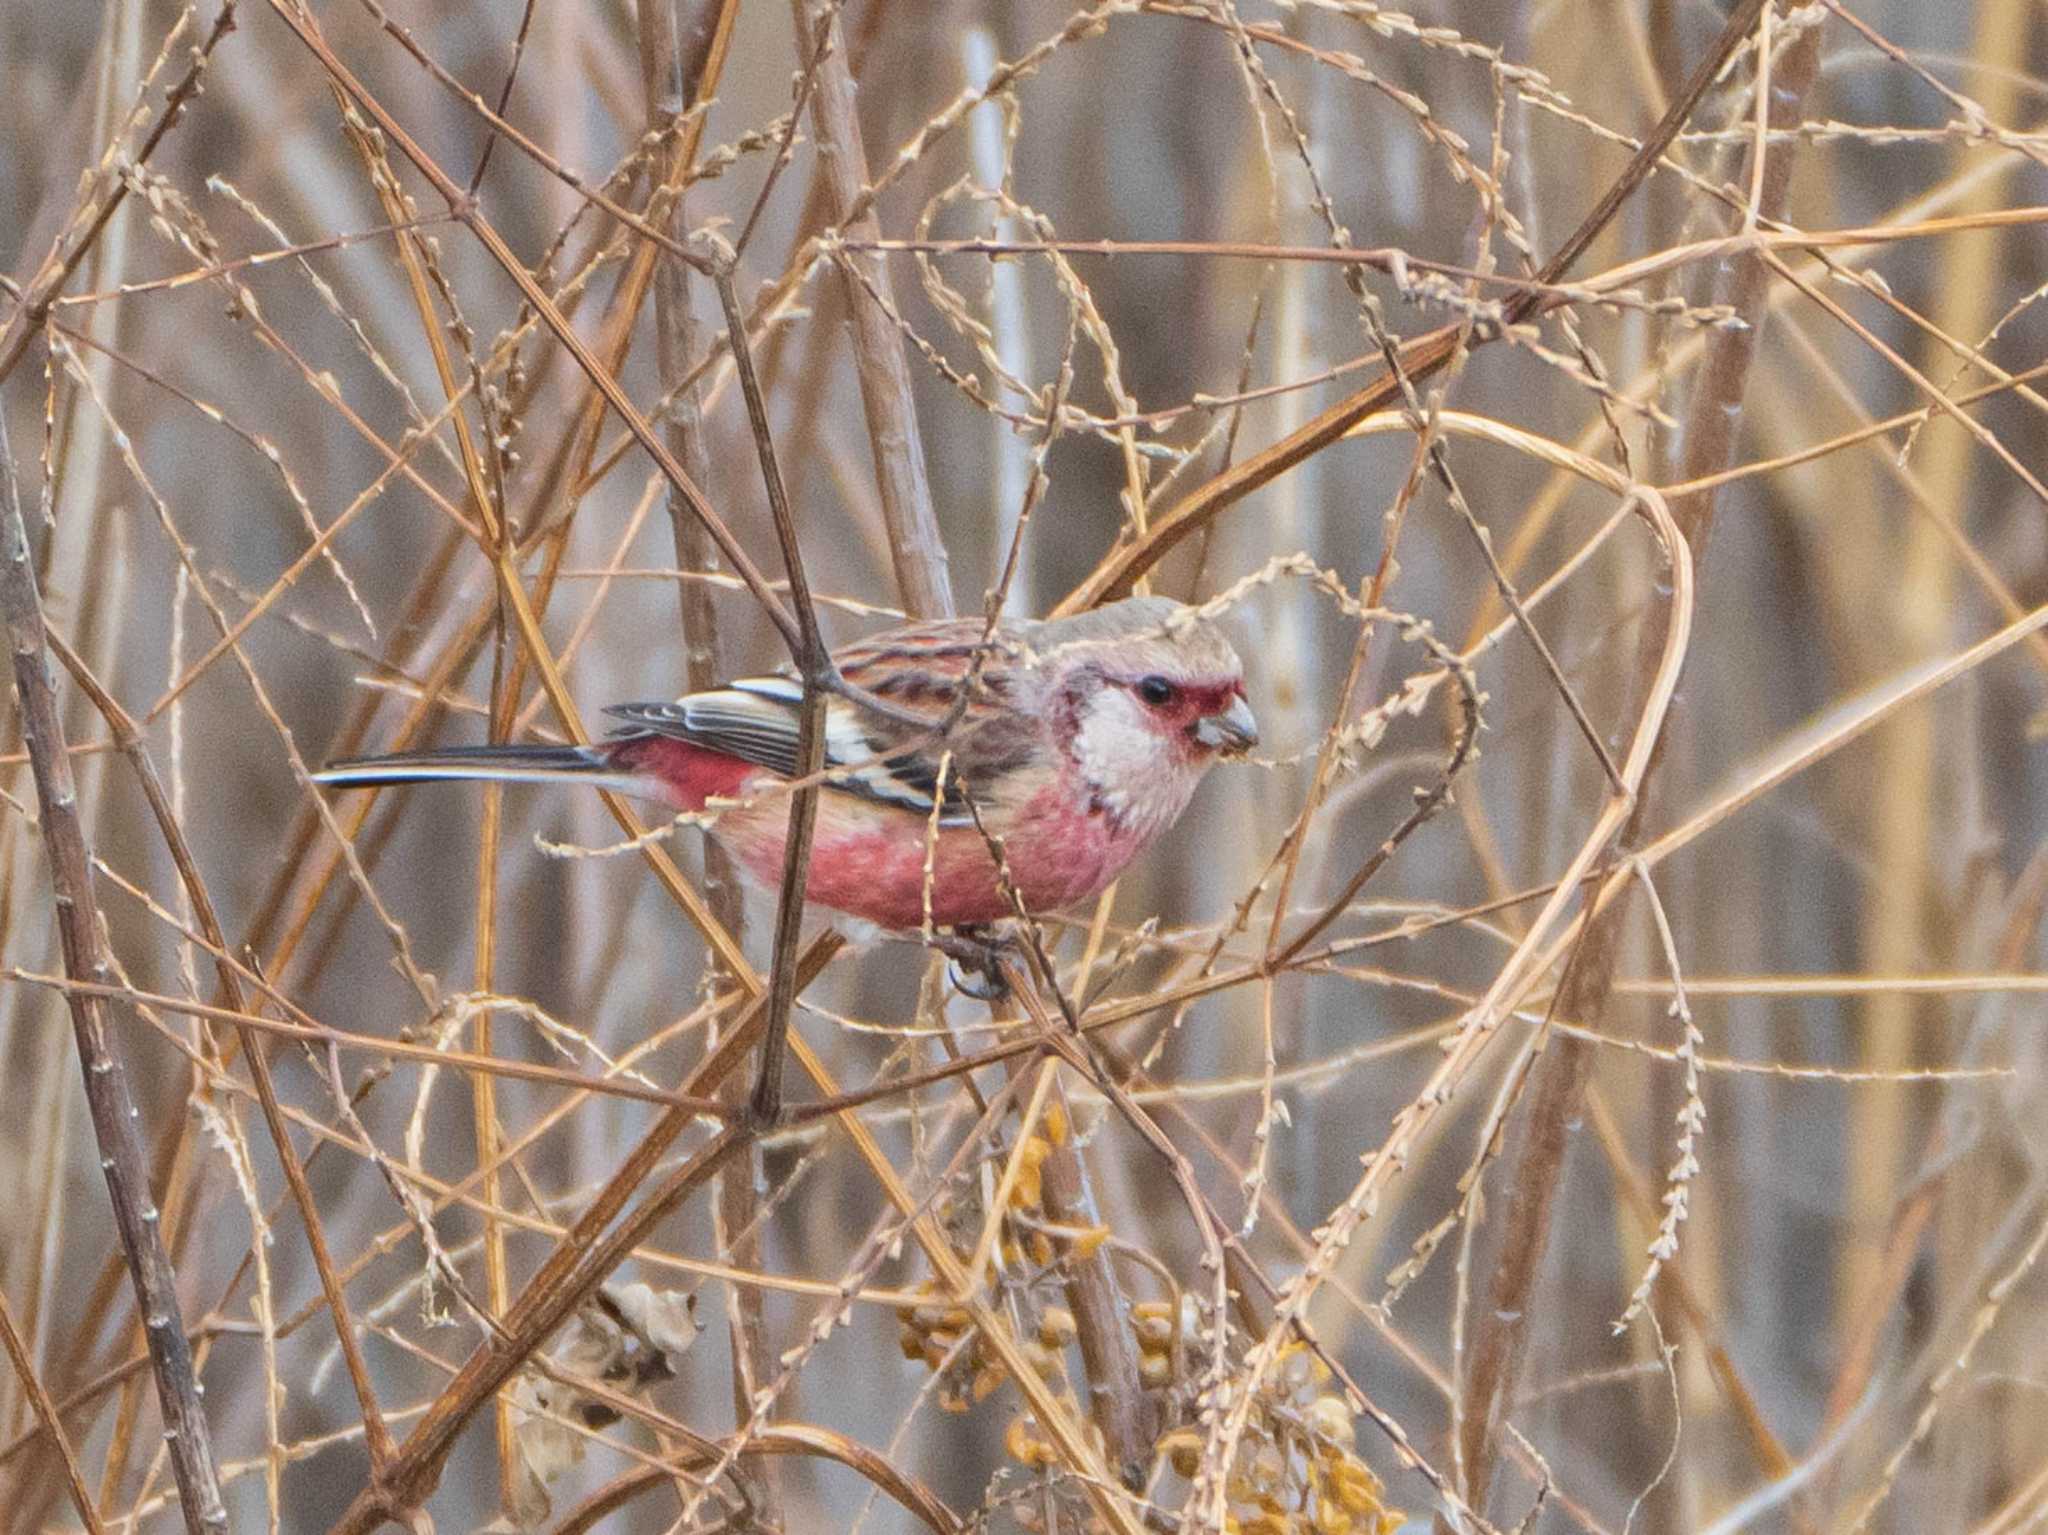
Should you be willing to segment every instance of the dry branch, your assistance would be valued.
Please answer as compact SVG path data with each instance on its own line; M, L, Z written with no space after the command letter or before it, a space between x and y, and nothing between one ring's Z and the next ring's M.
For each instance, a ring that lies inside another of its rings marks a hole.
M1460 1446L1467 1500L1484 1508L1500 1449L1507 1406L1516 1391L1530 1328L1530 1307L1548 1247L1554 1203L1564 1172L1571 1127L1578 1120L1592 1060L1591 1048L1579 1039L1551 1039L1533 1073L1521 1147L1515 1164L1486 1305L1481 1307L1459 1411ZM1684 480L1696 480L1721 469L1732 459L1751 365L1763 322L1771 269L1760 254L1735 263L1727 299L1746 325L1712 337L1697 381L1685 433ZM1628 910L1626 900L1615 902L1587 925L1552 1004L1556 1015L1598 1023L1605 1013ZM1794 40L1773 77L1758 82L1773 128L1797 121L1819 65L1819 32L1811 27ZM1777 221L1790 198L1791 156L1784 152L1767 156L1761 140L1751 153L1756 218ZM1703 559L1715 507L1715 491L1704 491L1672 502L1671 514L1695 561ZM1667 713L1619 846L1626 854L1640 847L1648 824L1651 781L1671 725ZM1645 628L1626 707L1634 714L1651 694L1661 651L1661 636Z
M85 1092L117 1226L144 1327L186 1525L192 1535L223 1535L228 1526L210 1434L177 1293L177 1279L163 1243L127 1071L109 1038L108 1006L102 998L75 993L69 999ZM104 982L110 973L103 945L89 849L79 814L70 756L58 709L53 674L16 469L4 424L0 421L0 619L7 628L22 736L33 768L44 844L67 973L76 981Z
M954 611L946 548L934 514L908 366L900 339L887 315L892 289L882 256L850 255L861 271L840 268L844 302L848 310L855 361L880 493L882 518L905 609L914 617L949 618ZM872 206L855 213L870 179L856 106L854 82L835 3L791 0L800 50L819 59L811 108L828 207L847 239L874 238L881 227Z

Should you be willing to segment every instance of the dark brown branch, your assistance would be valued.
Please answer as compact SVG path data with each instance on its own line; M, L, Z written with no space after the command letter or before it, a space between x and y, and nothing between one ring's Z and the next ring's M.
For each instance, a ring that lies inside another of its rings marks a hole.
M799 786L791 796L760 1065L749 1104L755 1126L773 1125L781 1114L783 1065L790 1011L795 997L799 937L820 788L818 778L823 760L825 710L829 688L838 679L818 625L794 521L776 458L764 399L754 367L746 322L729 267L722 266L713 276L725 317L737 377L746 406L772 516L781 547L800 636L795 658L803 684L794 777Z
M175 1272L164 1246L138 1125L139 1117L122 1064L110 1047L106 1001L74 992L69 1003L90 1114L118 1229L150 1349L169 1453L190 1535L224 1535L229 1526L188 1337L179 1310ZM0 621L4 621L11 652L22 735L33 771L66 971L75 980L105 982L110 972L101 941L91 864L55 691L46 632L11 450L0 420Z
M1071 1250L1065 1255L1069 1273L1067 1291L1086 1377L1091 1417L1104 1434L1106 1459L1127 1486L1141 1487L1152 1457L1157 1424L1139 1377L1135 1338L1123 1290L1117 1281L1107 1243L1084 1258ZM1062 1226L1085 1228L1102 1224L1080 1148L1069 1141L1055 1145L1040 1167L1045 1215ZM1055 1098L1071 1126L1074 1122L1063 1090L1055 1085Z
M333 1317L345 1365L363 1417L366 1447L373 1468L389 1458L394 1445L378 1404L305 1170L290 1140L263 1040L247 1024L235 1025L266 1126L303 1225L324 1296ZM135 721L92 673L84 661L54 632L48 636L54 652L106 722L118 748L131 765L192 906L193 917L213 954L218 987L226 1008L240 1014L248 1010L245 994L210 896L168 794L143 744Z
M525 0L518 29L515 35L512 55L493 116L502 121L507 110L518 76L536 8L536 0ZM469 194L474 197L481 187L500 136L494 124L487 125L484 145L468 186Z
M376 1476L334 1526L334 1535L363 1535L387 1520L406 1522L438 1481L442 1465L469 1418L506 1385L540 1343L561 1326L658 1223L708 1180L748 1140L743 1132L729 1127L698 1149L651 1190L623 1221L585 1245L571 1249L572 1261L553 1283L532 1282L505 1318L503 1332L492 1334L470 1357L421 1420L386 1473Z
M882 255L848 253L845 262L835 264L843 287L855 363L876 470L883 521L904 607L915 618L940 618L954 615L947 552L934 513L909 371L901 339L890 319L891 287ZM831 219L839 223L860 203L869 179L852 74L834 5L819 7L810 0L791 0L799 47L818 56L812 117ZM872 239L881 233L872 205L840 228L851 239Z

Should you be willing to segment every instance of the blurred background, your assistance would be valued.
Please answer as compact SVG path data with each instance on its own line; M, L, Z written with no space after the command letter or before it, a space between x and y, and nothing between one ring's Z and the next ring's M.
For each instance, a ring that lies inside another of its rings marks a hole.
M1332 1229L1301 1316L1374 1410L1319 1377L1259 1406L1225 1493L1238 1529L1342 1531L1380 1516L1564 1530L2027 1529L2048 1509L2042 1115L2043 691L2048 540L2040 435L2044 35L2028 0L1753 7L1665 151L1556 285L1524 283L1582 226L1730 25L1709 0L1104 4L326 3L106 3L0 9L0 393L50 624L140 726L258 1013L598 1077L618 1063L673 1091L727 1020L702 939L594 795L420 788L317 801L304 773L332 755L433 743L564 736L500 580L509 561L580 715L786 660L774 631L473 226L473 208L649 418L758 565L782 572L717 292L613 215L731 241L773 440L830 640L945 605L980 613L1016 544L1007 610L1042 615L1144 548L1187 499L1372 381L1392 344L1450 326L1458 354L1367 423L1226 504L1146 572L1154 590L1222 606L1264 734L1099 909L1047 924L1067 989L1123 1019L1097 1036L1262 1276L1288 1287ZM693 1299L703 1334L657 1383L617 1378L609 1422L558 1375L471 1419L425 1507L439 1528L558 1527L582 1499L736 1430L734 1361L753 1349L768 1422L805 1424L881 1459L780 1452L592 1514L606 1528L1077 1528L1109 1517L969 1330L906 1309L933 1270L845 1125L786 1130L659 1224L615 1280ZM368 1475L360 1409L234 1033L174 1004L224 1005L168 846L103 714L59 677L106 940L129 999L109 1015L137 1100L234 1529L327 1529ZM642 1100L271 1039L271 1062L378 1397L400 1439L662 1110ZM107 1530L180 1523L78 1067L27 754L11 711L0 744L0 1059L7 1073L0 1287ZM1078 1203L985 1218L1021 1128L948 1081L862 1110L881 1155L958 1241L1001 1227L987 1294L1087 1420L1110 1390L1056 1319L1089 1242L1034 1253L1031 1221L1105 1226L1123 1346L1179 1306L1182 1344L1142 1382L1141 1520L1172 1529L1190 1484L1163 1436L1255 1383L1270 1296L1217 1313L1200 1233L1163 1162L1113 1103L1064 1074ZM793 1026L844 1087L880 1082L990 1044L990 1020L909 943L843 953L804 994ZM0 1371L0 1525L80 1527L23 1376ZM1593 940L1523 953L1553 881L1619 847L1645 860ZM1424 1090L1499 977L1513 1006L1441 1100ZM1608 775L1668 704L1661 748L1624 827ZM720 904L765 974L773 903ZM1674 582L1643 497L1692 545L1697 586ZM1691 622L1676 692L1653 676L1677 610ZM1007 241L1009 254L872 248L874 241ZM1476 757L1459 757L1461 676L1480 701ZM1336 1465L1370 1467L1385 1496L1336 1497ZM389 119L338 93L310 35ZM702 887L701 837L660 842Z

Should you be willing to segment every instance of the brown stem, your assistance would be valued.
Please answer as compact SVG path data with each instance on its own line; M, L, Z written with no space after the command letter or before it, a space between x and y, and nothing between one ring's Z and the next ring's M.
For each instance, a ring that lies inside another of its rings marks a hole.
M745 319L729 266L722 265L712 274L724 313L737 378L746 407L772 517L781 547L799 634L795 657L804 684L794 765L798 788L791 796L768 990L768 1008L760 1064L750 1102L750 1115L757 1126L773 1125L781 1115L783 1066L790 1012L795 998L799 939L820 788L817 780L823 761L827 686L837 678L819 628L792 513L777 462L765 404L754 365Z
M1389 371L1307 422L1286 437L1200 486L1153 522L1143 536L1113 551L1056 609L1056 615L1074 612L1122 596L1184 538L1209 524L1221 512L1340 438L1360 421L1391 404L1402 391L1398 376ZM1538 285L1561 279L1659 161L1721 69L1754 26L1766 0L1740 0L1718 40L1608 192L1536 276ZM1411 384L1418 384L1447 364L1460 349L1462 324L1453 324L1403 343L1398 350L1400 369ZM1519 324L1541 308L1546 297L1533 287L1514 296L1504 308L1504 325Z
M122 1063L110 1048L105 1000L75 993L68 998L88 1103L118 1229L146 1331L170 1455L190 1535L226 1534L228 1523L189 1340L180 1315L174 1271L163 1243L138 1126L139 1116ZM66 972L72 979L101 982L110 974L101 939L91 865L54 685L45 627L11 450L0 423L0 618L8 632L23 738L35 779Z
M937 1535L964 1535L968 1528L931 1489L895 1468L875 1452L840 1435L806 1425L789 1424L757 1431L752 1442L737 1451L741 1463L798 1455L830 1459L853 1469L892 1497ZM677 1471L690 1470L717 1460L724 1452L721 1446L709 1443L687 1449L668 1465L644 1466L623 1474L590 1495L555 1526L550 1535L584 1535L604 1527L604 1520L644 1493L673 1480Z
M65 1487L88 1535L100 1535L102 1527L92 1495L86 1485L76 1452L44 1384L35 1369L26 1344L18 1328L4 1293L0 1293L0 1342L20 1380L40 1427L54 1444L64 1469Z
M738 0L712 0L693 8L694 23L679 37L674 0L640 0L638 15L643 88L650 132L684 102L702 102L718 76L738 13ZM712 467L699 390L689 379L691 358L699 353L700 327L690 303L687 268L676 261L657 261L652 284L657 370L664 397L676 400L664 427L665 439L684 468L700 485L710 485ZM729 1285L728 1326L735 1422L745 1423L753 1411L755 1391L776 1373L775 1353L768 1335L763 1291L755 1285ZM724 1260L742 1268L754 1266L758 1249L760 1146L749 1144L735 1167L719 1176L714 1197L715 1237ZM722 680L716 603L706 583L684 580L677 582L687 687L693 692L711 688ZM712 911L739 943L744 942L745 912L736 868L718 840L703 841L703 887ZM677 568L690 574L716 570L716 552L709 537L677 496L668 497L668 507ZM770 1463L749 1457L733 1469L761 1525L772 1530L785 1525L779 1479ZM687 194L679 177L666 228L679 241L688 233ZM728 1102L744 1103L747 1084L735 1076L723 1090Z
M1514 1395L1526 1347L1528 1307L1541 1271L1571 1123L1577 1120L1590 1064L1590 1046L1579 1038L1552 1037L1533 1075L1532 1094L1487 1303L1480 1309L1473 1350L1457 1408L1466 1500L1483 1510L1499 1450L1501 1420ZM1761 255L1746 255L1728 263L1726 300L1747 324L1717 332L1710 342L1685 426L1685 480L1699 479L1732 461L1749 369L1767 311L1769 268ZM1615 900L1591 921L1556 995L1552 1012L1597 1027L1608 1001L1627 902ZM1768 110L1772 130L1795 125L1818 67L1818 29L1807 29L1792 43L1774 70ZM1696 558L1705 547L1712 527L1716 492L1708 490L1672 500L1671 515ZM1765 220L1781 216L1789 196L1791 161L1781 153L1763 163L1757 213ZM1619 846L1639 846L1648 820L1653 778L1677 707L1673 702ZM1656 671L1661 638L1656 625L1645 625L1630 707L1634 711Z
M901 338L890 319L892 293L883 255L848 253L845 263L835 264L843 288L856 369L876 470L883 521L905 609L915 618L940 618L954 615L946 549L934 513L908 366ZM835 5L819 6L812 0L791 0L799 50L819 57L811 106L823 184L829 199L829 214L847 238L857 240L879 237L880 227L872 206L849 221L846 215L859 205L869 180L854 81Z
M1067 1291L1088 1388L1091 1415L1103 1433L1110 1467L1131 1487L1141 1486L1151 1460L1156 1427L1138 1372L1135 1336L1106 1243L1085 1258L1069 1251ZM1071 1142L1055 1146L1041 1165L1042 1203L1048 1218L1063 1225L1087 1228L1102 1224L1082 1155ZM1071 1126L1072 1114L1063 1089L1055 1088L1056 1100Z
M366 1445L373 1468L389 1457L393 1444L377 1402L305 1170L290 1141L263 1040L248 1025L236 1027L267 1128L303 1224L324 1296L335 1322L343 1358L364 1420ZM116 745L132 766L188 896L198 928L214 952L217 983L226 1009L239 1013L248 1011L240 977L227 955L227 941L193 853L155 766L143 746L137 724L57 634L48 635L54 651L108 725Z

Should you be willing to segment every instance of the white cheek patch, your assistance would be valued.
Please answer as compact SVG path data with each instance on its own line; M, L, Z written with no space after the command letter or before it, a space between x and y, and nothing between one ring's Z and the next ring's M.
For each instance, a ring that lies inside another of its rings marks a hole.
M1172 767L1170 747L1143 712L1143 706L1122 688L1105 687L1093 695L1086 707L1075 742L1076 758L1085 777L1115 815L1124 816L1158 784L1159 777Z

